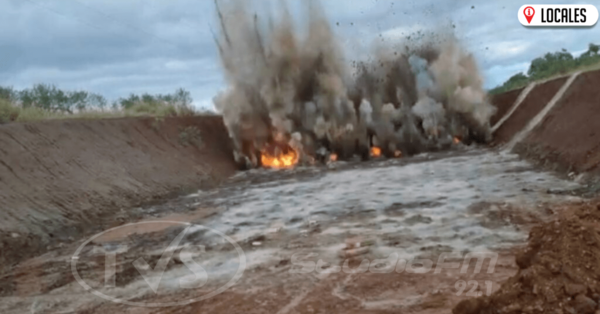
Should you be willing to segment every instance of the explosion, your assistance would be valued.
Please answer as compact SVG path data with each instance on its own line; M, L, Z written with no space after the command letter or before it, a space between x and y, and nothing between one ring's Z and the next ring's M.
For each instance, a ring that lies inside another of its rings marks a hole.
M457 137L466 143L490 141L489 120L496 110L488 100L473 56L464 51L453 36L449 35L418 43L402 44L376 49L370 61L356 61L347 65L341 46L322 10L312 1L308 1L309 14L306 34L295 28L288 10L283 9L280 16L260 16L247 7L248 2L242 0L216 1L221 30L215 37L229 89L214 98L215 107L222 115L235 147L234 155L238 163L252 167L263 166L279 168L316 160L346 160L356 155L364 159L381 156L392 157L409 156L423 152L451 148Z
M292 148L284 145L285 146L267 146L261 153L261 163L262 167L279 169L289 168L294 166L298 163L299 157L299 153Z
M382 154L381 149L381 148L374 146L375 147L371 147L371 157L376 158L381 157Z

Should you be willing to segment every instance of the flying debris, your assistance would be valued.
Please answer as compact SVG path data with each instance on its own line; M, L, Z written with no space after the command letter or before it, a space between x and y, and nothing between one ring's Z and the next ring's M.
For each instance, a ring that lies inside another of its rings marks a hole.
M235 144L235 158L241 164L279 168L290 167L303 162L346 160L358 155L364 159L383 156L391 158L412 155L426 151L451 148L457 137L464 143L490 141L489 119L496 111L489 102L474 58L462 48L453 35L442 33L430 35L423 34L421 40L392 43L386 40L387 47L376 47L368 61L355 61L347 63L338 37L334 34L331 24L316 1L308 1L308 20L306 32L294 26L291 15L284 7L278 15L256 15L248 2L241 0L217 1L220 32L215 36L228 88L214 98L215 107L222 114L230 136Z

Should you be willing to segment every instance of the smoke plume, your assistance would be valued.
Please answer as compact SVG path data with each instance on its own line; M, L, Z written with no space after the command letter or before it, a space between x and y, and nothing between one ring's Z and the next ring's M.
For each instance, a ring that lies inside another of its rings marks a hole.
M230 136L234 140L236 161L259 166L262 152L276 153L291 148L300 153L302 161L312 160L326 153L335 153L341 160L357 156L367 159L371 146L378 146L386 156L409 155L450 147L455 136L466 142L485 142L490 139L489 120L496 110L489 102L473 56L464 51L452 35L441 35L432 40L408 44L397 43L375 49L370 60L347 63L340 44L323 12L315 1L307 1L309 19L306 30L296 28L285 6L277 15L256 16L244 0L216 1L221 31L215 35L215 42L218 47L228 89L214 98L215 107L222 114Z

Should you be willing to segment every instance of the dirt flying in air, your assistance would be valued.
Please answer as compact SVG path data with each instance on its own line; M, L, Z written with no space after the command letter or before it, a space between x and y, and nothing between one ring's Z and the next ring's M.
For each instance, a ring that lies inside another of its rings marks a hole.
M372 48L373 53L367 61L346 61L343 48L329 21L317 1L307 1L307 23L294 23L292 16L283 4L278 14L258 15L248 2L240 0L216 1L220 30L215 36L228 88L214 98L215 107L223 115L229 134L235 145L236 162L250 167L265 166L286 167L301 163L312 163L330 158L345 160L358 156L368 160L374 150L387 157L408 156L423 152L449 148L456 142L485 142L490 140L490 119L496 108L489 103L477 65L473 56L463 49L454 35L440 32L418 41L390 42Z

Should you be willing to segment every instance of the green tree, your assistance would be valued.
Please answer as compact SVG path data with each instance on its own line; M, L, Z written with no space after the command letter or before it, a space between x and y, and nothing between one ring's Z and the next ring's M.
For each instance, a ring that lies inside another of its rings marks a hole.
M23 108L27 108L35 106L34 96L32 91L26 89L19 92L19 98L21 102L21 105Z
M528 76L535 80L547 78L560 73L563 73L575 67L576 63L574 58L566 49L562 49L561 51L553 53L547 53L542 57L537 58L533 60L528 71Z
M596 45L592 43L590 43L588 47L588 51L582 54L579 58L580 63L585 64L587 64L591 62L590 58L598 57L599 53L600 45Z
M588 47L588 51L576 58L565 49L552 53L546 53L544 56L536 58L532 61L526 75L521 73L513 76L502 85L490 90L490 93L501 93L506 91L524 86L530 81L545 79L554 76L567 73L579 69L584 69L585 67L600 63L600 45L590 43Z
M528 83L529 79L524 73L519 73L509 78L509 79L505 84L505 85L509 85L516 86L523 85Z
M42 84L38 84L33 87L31 91L33 100L33 106L44 109L49 111L53 111L52 98L52 92L53 86Z
M100 109L104 111L108 104L108 103L105 97L101 95L92 93L88 95L87 103L92 107Z
M121 108L127 110L132 108L135 104L140 102L140 98L139 96L131 93L129 97L124 99L122 98L119 99L119 101Z
M156 98L150 94L144 93L143 95L142 93L141 100L142 102L147 104L151 104L156 102Z
M175 93L173 96L173 100L175 101L176 105L183 107L189 107L192 103L193 100L189 91L187 91L183 88L179 88Z
M75 107L80 112L85 110L87 106L88 98L89 95L88 92L82 91L76 91L78 92L73 92L69 93L67 105L67 110L71 112L71 108Z
M2 99L10 101L15 101L18 96L16 91L11 87L4 87L0 86L0 99Z
M33 107L54 113L65 113L72 114L94 108L104 110L110 105L107 99L101 95L92 93L85 91L65 91L60 89L53 85L45 84L37 84L30 88L19 91L17 91L10 87L0 87L0 99L8 100L11 105L17 109ZM180 88L173 93L167 94L158 94L154 95L147 93L141 95L131 94L127 97L111 102L112 109L116 111L120 109L133 112L160 115L195 114L191 106L193 100L190 93L184 89Z
M530 78L523 73L519 73L514 75L510 78L502 85L491 90L489 94L497 94L501 93L515 89L517 89L527 85L530 82Z
M69 94L61 90L60 90L53 86L53 88L51 92L51 98L52 110L55 111L73 113L72 111L72 107L70 103Z

